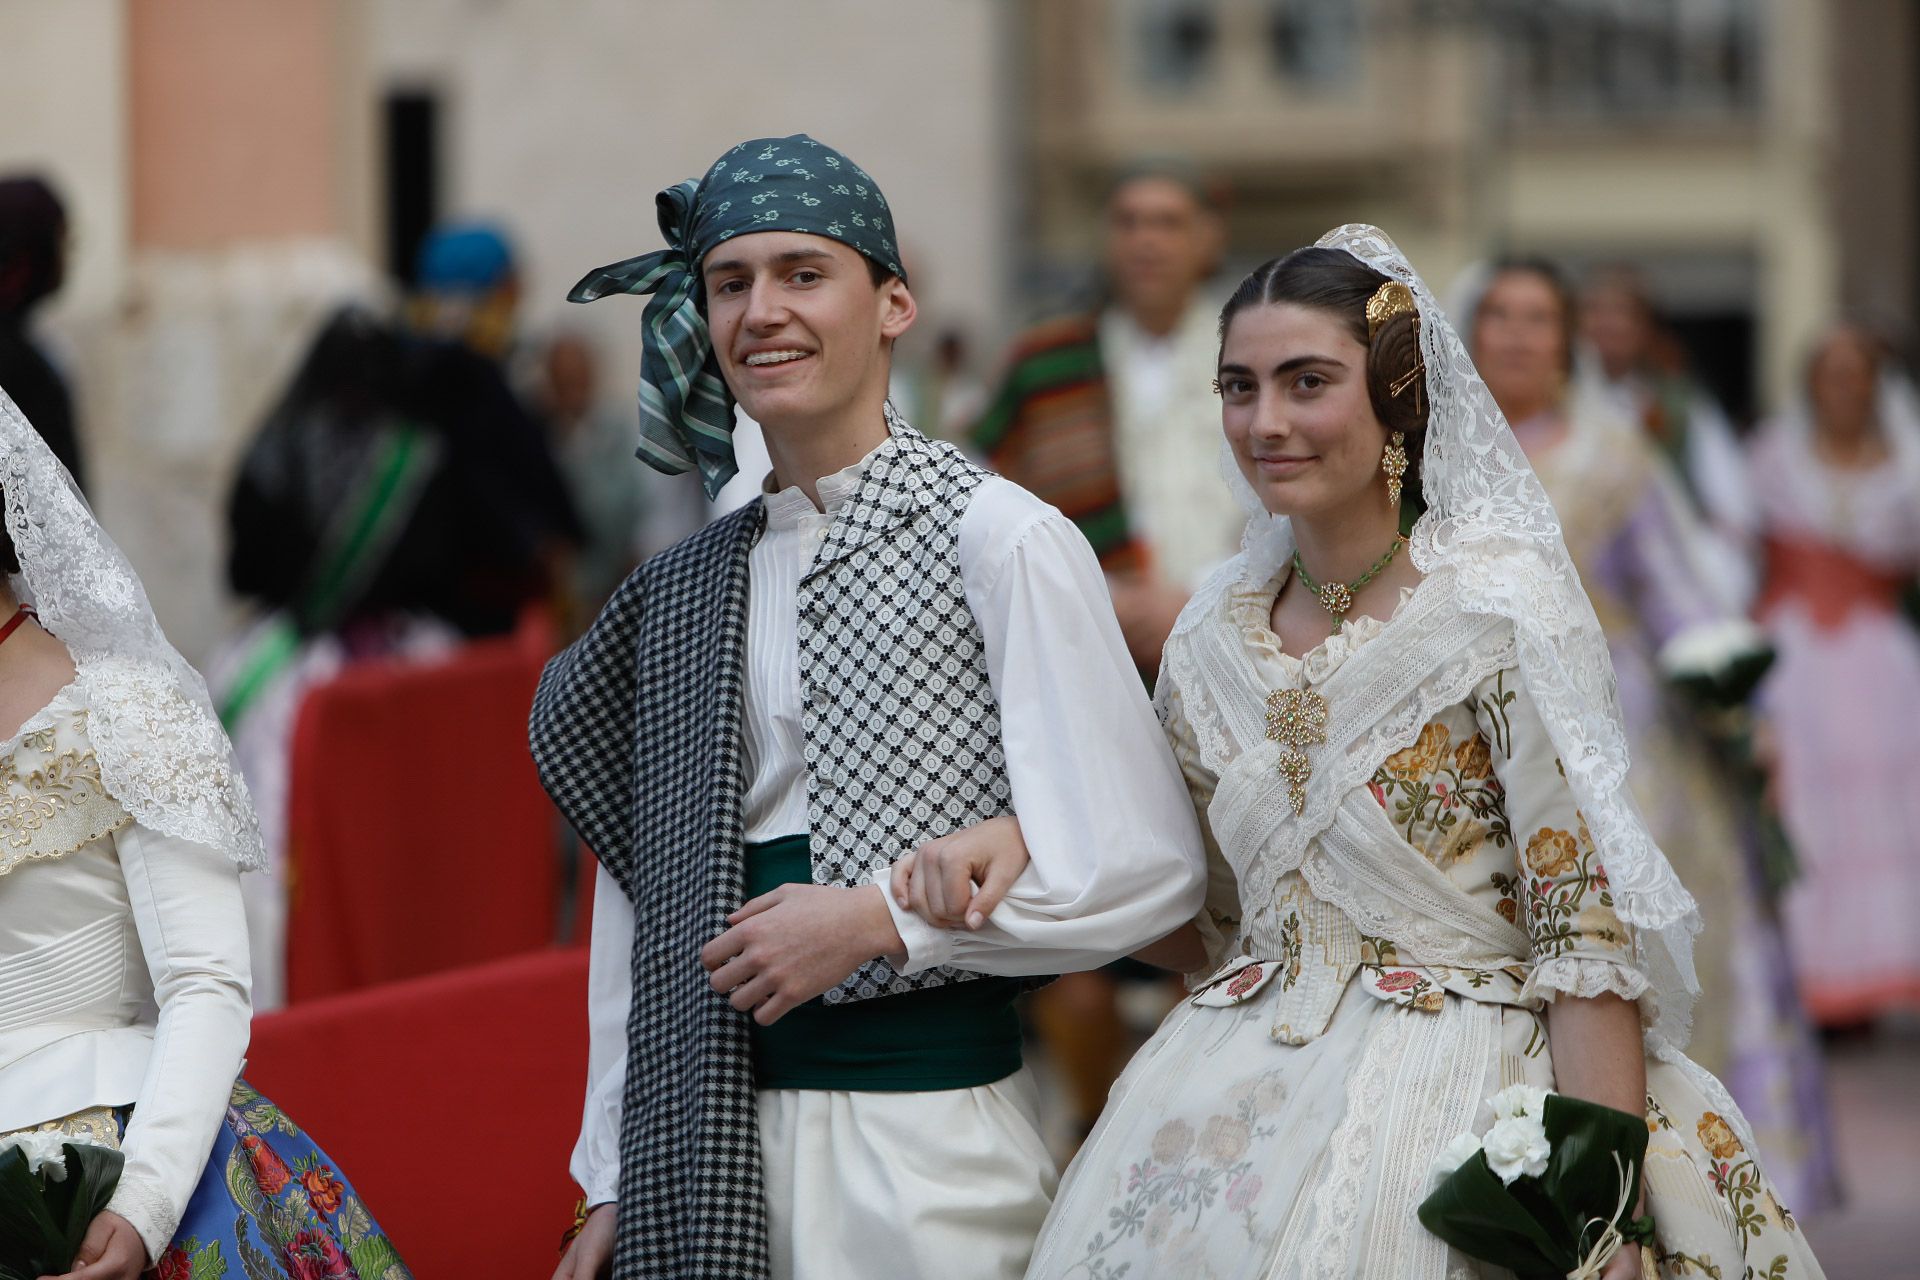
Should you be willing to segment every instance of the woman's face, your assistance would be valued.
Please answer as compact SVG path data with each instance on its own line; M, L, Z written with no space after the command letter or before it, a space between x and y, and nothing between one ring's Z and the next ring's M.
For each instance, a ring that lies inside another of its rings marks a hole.
M1808 379L1808 391L1816 422L1821 429L1830 433L1853 435L1869 426L1875 408L1877 364L1873 350L1864 336L1850 330L1842 330L1828 338L1811 363Z
M1535 272L1513 270L1498 272L1489 283L1473 321L1473 360L1499 406L1510 419L1530 417L1557 402L1565 381L1569 343L1567 320L1560 296L1550 283Z
M1357 502L1388 504L1379 466L1387 434L1373 411L1366 380L1367 349L1333 313L1284 302L1250 307L1235 315L1224 336L1219 374L1225 434L1240 469L1267 510L1273 514L1308 518L1348 510Z

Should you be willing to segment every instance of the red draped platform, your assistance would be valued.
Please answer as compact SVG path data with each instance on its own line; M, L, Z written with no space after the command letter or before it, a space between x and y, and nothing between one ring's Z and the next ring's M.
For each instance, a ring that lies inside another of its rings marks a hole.
M340 1163L419 1280L545 1280L559 1260L558 1244L579 1194L566 1169L579 1128L587 1065L586 952L576 949L545 952L323 999L257 1018L245 1076Z
M289 805L288 1003L512 955L584 937L588 868L539 785L527 748L526 722L540 670L553 645L537 625L517 636L468 644L445 661L426 665L379 661L353 667L307 695L295 732Z

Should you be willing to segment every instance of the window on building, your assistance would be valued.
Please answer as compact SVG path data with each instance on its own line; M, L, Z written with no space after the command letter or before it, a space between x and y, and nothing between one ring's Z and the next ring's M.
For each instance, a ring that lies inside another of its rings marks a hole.
M1762 0L1529 0L1506 11L1512 20L1500 23L1512 92L1507 96L1515 115L1556 117L1741 116L1758 108Z
M1271 66L1281 78L1312 87L1330 87L1349 81L1356 73L1360 33L1356 5L1350 0L1271 0L1267 13L1266 34Z
M1203 0L1134 0L1132 30L1143 80L1153 87L1170 90L1187 90L1205 79L1213 69L1219 42L1219 17L1216 4Z

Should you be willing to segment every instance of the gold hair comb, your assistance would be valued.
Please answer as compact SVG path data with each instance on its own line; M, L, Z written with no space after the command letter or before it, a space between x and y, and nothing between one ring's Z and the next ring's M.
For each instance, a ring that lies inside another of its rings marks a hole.
M1418 309L1412 292L1405 284L1391 280L1382 284L1366 304L1366 316L1370 341L1376 336L1382 325L1395 316L1409 314L1418 319Z

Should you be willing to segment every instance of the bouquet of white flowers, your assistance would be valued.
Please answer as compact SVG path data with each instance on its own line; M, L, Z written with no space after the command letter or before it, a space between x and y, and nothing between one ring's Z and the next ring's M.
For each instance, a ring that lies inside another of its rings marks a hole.
M1530 1086L1514 1084L1492 1097L1493 1123L1483 1136L1462 1133L1448 1145L1434 1167L1435 1188L1417 1211L1422 1224L1453 1247L1473 1257L1511 1270L1523 1280L1581 1280L1599 1276L1621 1247L1653 1242L1653 1220L1628 1218L1637 1197L1649 1130L1641 1117Z
M1659 668L1680 688L1708 707L1725 708L1742 706L1747 702L1775 660L1775 649L1759 626L1744 619L1730 619L1691 627L1673 636L1662 647L1658 656Z
M69 1272L91 1222L111 1199L125 1161L121 1151L72 1139L58 1131L27 1131L0 1138L0 1280L28 1280Z

